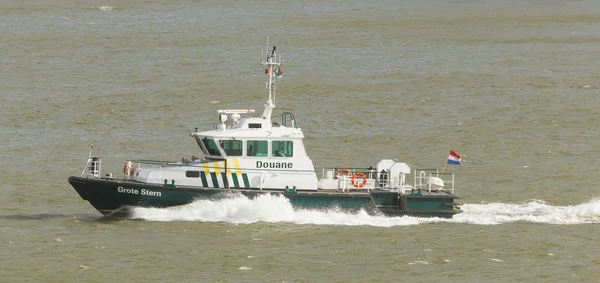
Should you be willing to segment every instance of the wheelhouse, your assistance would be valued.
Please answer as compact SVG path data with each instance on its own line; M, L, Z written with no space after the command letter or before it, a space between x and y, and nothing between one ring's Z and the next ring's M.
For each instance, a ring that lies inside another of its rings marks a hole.
M301 138L294 140L273 138L269 139L259 138L249 138L243 139L231 137L219 137L203 136L197 135L195 137L198 145L206 158L222 160L229 157L236 158L244 157L251 158L290 158L295 157L295 153L304 151Z

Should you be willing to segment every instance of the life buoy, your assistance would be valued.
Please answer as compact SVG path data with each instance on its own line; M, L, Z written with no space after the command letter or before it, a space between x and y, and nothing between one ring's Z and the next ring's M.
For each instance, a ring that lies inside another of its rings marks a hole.
M125 176L128 177L132 175L133 173L133 163L131 161L127 161L124 166L123 169Z
M338 178L342 176L345 173L350 177L352 178L353 176L352 172L350 170L346 169L342 169L341 171L338 171L337 176Z
M359 172L353 175L352 176L351 182L355 188L362 188L366 185L367 181L365 174ZM362 182L360 184L359 181L356 179L358 178L362 178Z

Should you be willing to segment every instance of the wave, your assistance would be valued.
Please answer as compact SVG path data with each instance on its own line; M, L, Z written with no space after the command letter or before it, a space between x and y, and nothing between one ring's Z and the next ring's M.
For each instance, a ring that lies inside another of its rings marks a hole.
M100 11L112 11L117 7L113 6L101 6L97 7Z
M460 223L480 225L494 225L513 222L524 222L571 225L573 224L600 223L600 199L595 199L578 205L568 206L556 206L547 204L543 201L537 200L514 204L507 203L469 204L460 205L463 213L455 215L453 219L429 218L422 218L405 216L401 217L390 217L379 215L370 215L362 210L357 213L350 213L335 209L325 211L321 210L294 209L285 197L279 196L264 195L251 200L242 196L214 201L210 200L199 200L187 205L163 209L155 208L132 208L132 218L153 221L189 221L212 222L225 222L237 224L249 224L259 222L277 223L282 222L301 224L388 227L414 225L439 222L444 223Z

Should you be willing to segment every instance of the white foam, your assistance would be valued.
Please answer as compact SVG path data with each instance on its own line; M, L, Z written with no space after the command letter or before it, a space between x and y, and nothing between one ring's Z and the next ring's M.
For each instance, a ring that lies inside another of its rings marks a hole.
M133 208L133 218L155 221L184 221L227 222L237 224L246 224L260 222L267 222L271 223L284 222L300 224L331 225L359 226L363 225L383 227L414 225L425 223L449 222L485 225L495 225L510 222L524 221L537 223L564 224L600 223L600 199L595 199L589 202L572 206L553 206L537 200L517 204L501 203L477 204L465 204L461 206L463 213L455 215L453 219L405 217L391 217L370 215L363 211L356 213L349 213L334 209L329 211L294 209L285 197L279 196L264 195L253 199L242 196L215 201L209 200L199 200L187 205L165 209L151 208Z
M455 216L453 221L464 223L490 225L522 221L527 222L553 224L571 224L600 223L600 199L594 199L590 201L582 204L569 206L555 206L547 204L543 201L539 200L534 200L523 203L513 204L500 203L478 204L465 204L461 206L464 212Z
M115 9L115 6L101 6L97 8L100 10L103 11L111 11Z
M417 264L424 265L429 265L429 262L425 261L414 261L407 264L412 265Z

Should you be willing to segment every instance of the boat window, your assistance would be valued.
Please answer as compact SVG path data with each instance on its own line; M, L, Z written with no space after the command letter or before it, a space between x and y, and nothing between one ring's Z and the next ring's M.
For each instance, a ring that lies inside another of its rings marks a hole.
M198 171L186 171L186 177L191 178L199 178L200 174L200 172Z
M214 140L206 138L205 137L202 141L207 150L209 155L215 156L219 156L221 155Z
M262 124L258 123L251 123L247 126L250 128L262 128Z
M196 136L196 138L195 139L199 147L200 147L202 151L205 155L209 155L200 138Z
M247 141L246 151L246 155L249 156L267 156L268 154L268 142L266 141L254 140L251 140Z
M272 144L272 156L275 157L292 157L293 155L293 142L291 141L273 141Z
M243 141L239 140L221 140L220 143L221 147L227 156L242 156Z

